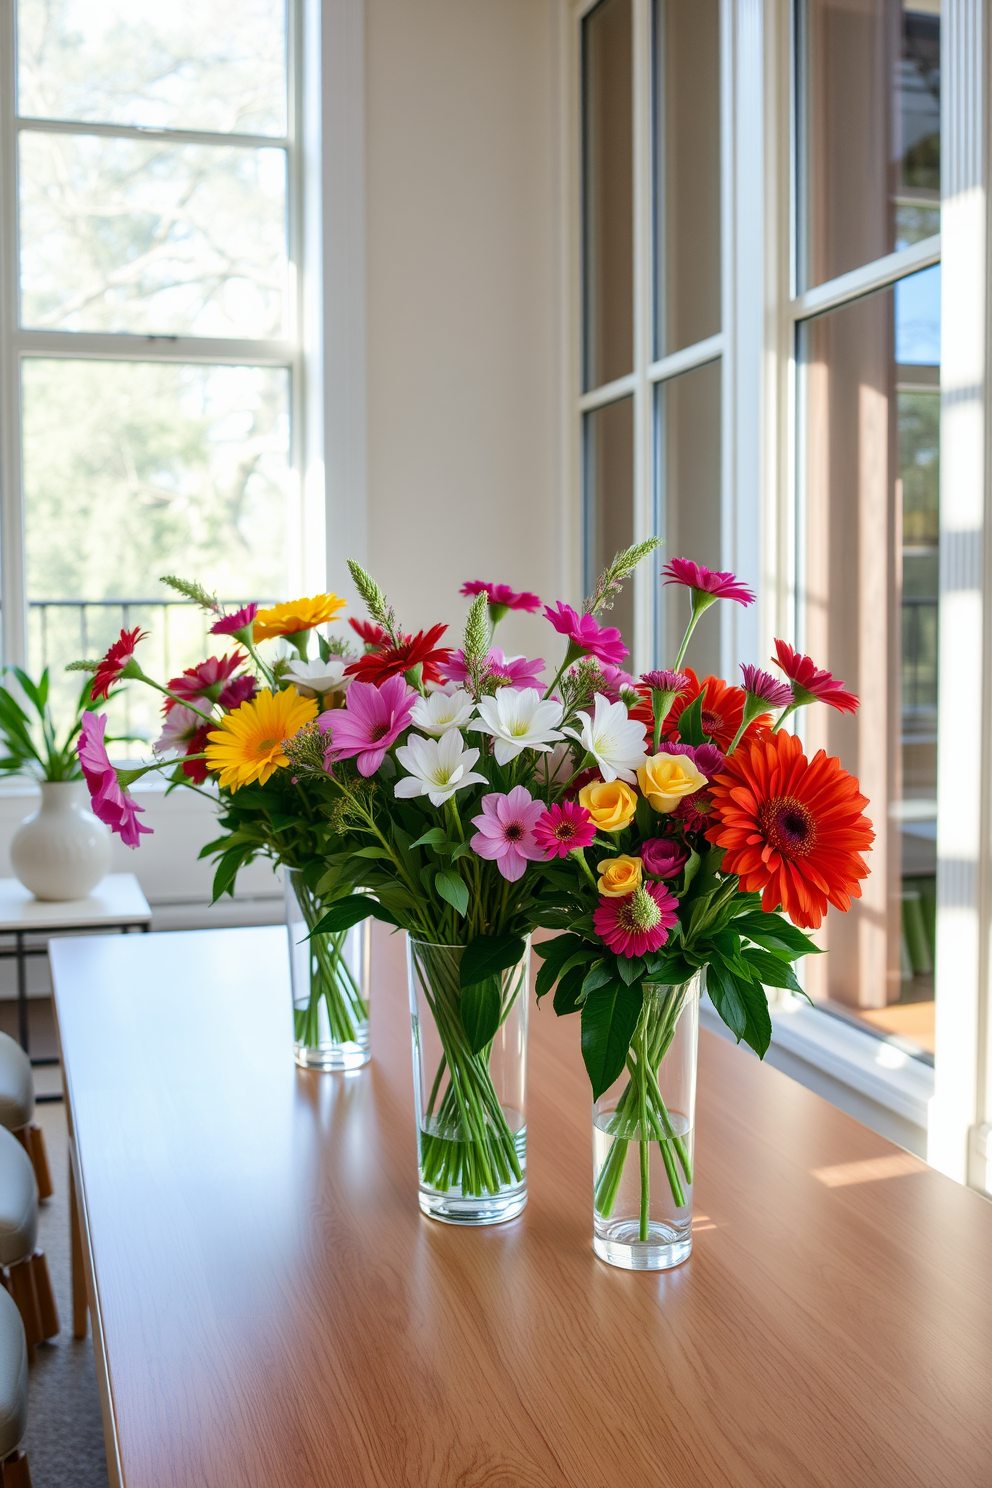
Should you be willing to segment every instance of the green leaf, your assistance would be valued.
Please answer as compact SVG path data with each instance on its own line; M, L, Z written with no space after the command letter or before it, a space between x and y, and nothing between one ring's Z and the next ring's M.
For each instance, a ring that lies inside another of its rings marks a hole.
M452 862L456 861L460 858L468 855L472 853L471 843L466 841L457 844L451 853Z
M772 950L781 949L791 953L791 960L807 954L819 954L823 951L807 936L778 914L757 912L738 916L732 921L732 927L736 932L757 944Z
M554 1011L557 1016L565 1016L579 1011L584 999L582 991L583 985L583 973L581 967L576 967L561 977L556 988L553 1001Z
M509 935L495 936L477 936L468 942L462 955L459 971L460 986L464 989L498 975L518 963L524 955L525 943L521 937Z
M488 1045L499 1028L502 1009L501 985L498 973L464 988L461 995L460 1006L462 1025L472 1052L477 1054Z
M703 692L680 714L678 721L680 741L692 745L701 745L704 741L704 735L702 725L702 714Z
M341 899L332 904L310 933L310 937L319 934L337 933L350 928L361 921L371 916L393 925L397 923L392 914L368 894L356 894Z
M623 956L616 956L616 963L617 972L624 983L629 987L642 978L644 965L642 958L630 958Z
M722 963L715 961L710 965L707 977L707 989L711 1000L718 1013L739 1043L747 1030L747 1008L739 990L737 981Z
M581 982L581 990L583 997L615 980L616 970L613 958L609 962L604 960L597 961L585 975Z
M593 1100L597 1099L621 1074L641 1010L643 998L640 986L633 988L617 982L610 987L593 992L587 997L582 1007L581 1045L583 1057L593 1088Z
M469 894L467 885L458 873L451 869L442 869L437 872L434 879L435 888L440 897L450 903L462 917L466 914L469 901Z
M216 902L224 893L229 893L233 899L233 890L237 875L243 863L243 849L238 848L224 854L219 861L214 876L212 892L212 902Z
M449 840L446 833L441 827L436 826L429 829L415 841L409 844L413 848L425 845L437 847L450 846Z
M790 964L779 955L766 950L748 948L743 951L743 958L751 968L754 976L764 985L782 988L801 993L801 988L795 973Z
M383 859L388 861L392 861L392 857L388 850L373 844L356 850L349 855L352 857L367 859Z
M772 1032L772 1027L767 998L762 987L754 981L749 984L738 983L738 988L746 1009L747 1019L744 1041L750 1045L762 1059L770 1043Z
M635 821L638 832L642 839L649 839L655 836L658 830L658 819L646 796L638 795L635 816Z
M535 953L543 959L544 965L538 969L535 986L538 998L549 992L562 972L565 964L584 944L578 936L565 934L534 946ZM593 954L591 946L589 954Z

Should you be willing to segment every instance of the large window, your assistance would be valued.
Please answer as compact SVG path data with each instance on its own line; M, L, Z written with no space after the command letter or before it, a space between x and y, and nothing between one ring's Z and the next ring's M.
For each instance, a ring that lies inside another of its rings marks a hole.
M294 410L299 404L297 277L296 24L287 0L247 0L235 8L216 0L100 0L5 0L2 56L3 228L3 625L5 658L60 669L64 659L100 649L123 624L153 628L158 670L185 666L202 646L200 621L158 582L164 572L195 576L225 599L284 596L300 551ZM147 734L155 724L151 714L128 718L128 727Z

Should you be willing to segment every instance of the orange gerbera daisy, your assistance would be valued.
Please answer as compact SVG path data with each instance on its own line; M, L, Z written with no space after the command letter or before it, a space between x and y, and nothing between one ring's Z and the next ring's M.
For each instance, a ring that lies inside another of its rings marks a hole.
M819 928L829 902L845 912L861 893L860 882L870 871L860 854L871 846L875 834L862 808L868 805L855 779L821 749L811 760L806 759L799 738L781 732L765 735L736 750L711 786L715 821L706 834L710 842L724 849L723 870L739 875L743 890L762 893L762 907L767 913L781 906L795 924L804 928Z
M663 732L666 739L678 739L678 721L682 713L703 692L702 717L702 731L724 752L728 751L742 720L746 695L742 688L732 686L713 676L708 676L701 680L690 667L683 670L691 685L675 699L666 718ZM650 688L638 687L645 700L630 710L630 717L650 725L653 719ZM755 718L749 725L741 742L758 737L771 722L770 714L764 713Z
M268 609L258 610L254 620L253 639L256 644L266 639L296 635L332 620L345 605L346 601L332 592L278 604Z

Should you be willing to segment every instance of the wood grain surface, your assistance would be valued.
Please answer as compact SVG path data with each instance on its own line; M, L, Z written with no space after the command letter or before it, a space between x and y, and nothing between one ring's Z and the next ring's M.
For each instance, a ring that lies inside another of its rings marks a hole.
M402 940L381 932L374 941L373 1064L350 1077L294 1069L284 931L276 928L64 940L51 947L88 1263L108 1384L105 1405L125 1488L361 1488L820 1488L968 1488L992 1483L992 1204L927 1168L773 1069L711 1034L700 1035L695 1248L689 1263L669 1274L630 1274L606 1267L591 1252L590 1103L574 1019L556 1020L549 1003L531 1017L528 1208L516 1222L475 1231L440 1226L417 1211L410 1044Z

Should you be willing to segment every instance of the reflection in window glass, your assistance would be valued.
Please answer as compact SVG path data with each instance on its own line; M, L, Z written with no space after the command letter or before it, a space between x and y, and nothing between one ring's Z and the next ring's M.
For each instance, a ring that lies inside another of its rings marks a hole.
M663 559L684 556L718 571L721 567L721 365L718 360L658 385L656 406L660 480L658 530L664 541ZM688 591L675 584L660 587L660 647L655 664L670 667L689 618ZM710 624L702 620L692 639L686 661L700 675L720 673L720 627L715 611Z
M286 135L286 0L240 0L236 6L216 0L17 0L18 112L23 116L196 130Z
M822 708L808 709L801 729L808 744L836 754L860 779L877 837L863 898L848 915L829 922L825 938L831 954L809 965L809 990L926 1055L933 1051L936 846L939 418L939 327L915 319L920 305L932 307L933 270L810 322L802 333L807 395L805 649L858 692L862 705L854 718Z
M805 167L799 197L805 201L805 266L800 265L800 277L808 285L818 284L940 231L940 0L808 0L800 9L804 20L803 54Z
M584 585L587 594L591 591L598 575L615 554L632 544L634 505L633 470L634 431L633 420L633 399L629 397L584 415L585 546ZM603 622L620 628L629 649L633 643L633 585L629 581Z
M654 162L657 170L656 356L663 356L707 338L720 330L721 281L720 268L720 39L719 0L655 0L655 114L657 137Z
M631 0L601 0L582 22L583 132L583 173L584 387L589 390L631 372L633 365L633 244L632 53Z
M21 321L30 328L260 338L282 335L286 271L286 159L284 150L177 144L23 131L20 138Z

